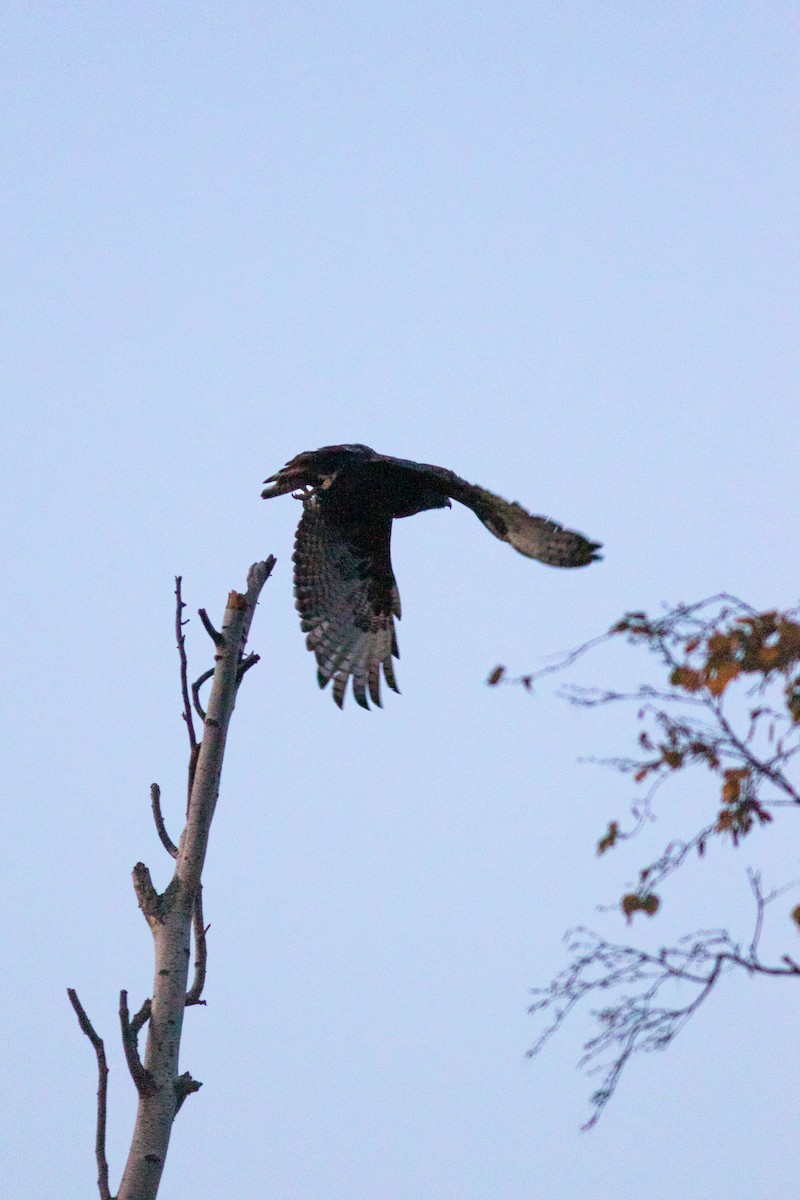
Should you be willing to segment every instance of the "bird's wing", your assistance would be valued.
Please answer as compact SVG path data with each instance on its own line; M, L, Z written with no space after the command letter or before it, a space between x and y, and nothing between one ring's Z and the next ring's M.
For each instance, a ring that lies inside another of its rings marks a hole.
M382 667L387 686L398 692L391 657L399 657L393 617L401 615L400 600L390 561L391 518L359 523L336 521L322 495L305 499L303 514L297 530L293 560L296 603L309 648L316 655L320 688L332 680L334 700L342 708L348 680L352 676L355 700L368 709L367 690L374 703L380 707L380 672Z
M547 517L532 515L517 502L511 502L483 488L466 485L469 489L469 496L454 495L453 497L470 507L489 530L499 539L507 542L520 553L548 565L570 568L584 566L602 557L597 553L602 544L593 542L580 533L567 529Z
M448 469L427 464L406 463L407 469L424 472L432 482L436 481L446 495L470 508L495 537L507 542L522 554L546 564L561 567L575 567L587 565L601 557L597 552L602 544L592 542L581 534L567 529L549 518L532 515L517 502L510 502L487 489L469 483Z

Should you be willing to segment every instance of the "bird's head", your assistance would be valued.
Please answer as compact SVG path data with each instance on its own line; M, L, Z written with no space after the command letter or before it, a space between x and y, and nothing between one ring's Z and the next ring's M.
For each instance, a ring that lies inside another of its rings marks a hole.
M261 493L262 498L269 498L304 489L324 487L338 471L354 462L375 456L374 450L364 444L343 444L323 447L314 451L304 452L294 457L278 472L264 481L268 485Z

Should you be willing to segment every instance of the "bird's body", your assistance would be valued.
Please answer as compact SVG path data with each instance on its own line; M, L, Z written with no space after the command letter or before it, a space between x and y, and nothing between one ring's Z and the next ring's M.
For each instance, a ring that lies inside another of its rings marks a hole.
M570 567L586 565L597 558L598 545L546 518L531 516L524 508L467 482L445 468L381 455L361 444L325 447L298 455L266 482L263 498L299 492L305 506L295 538L294 575L296 602L309 649L316 654L320 687L332 680L334 699L341 708L348 680L352 676L354 697L362 707L369 708L366 692L379 707L381 666L387 685L397 691L391 658L399 656L393 619L400 616L400 599L390 560L391 521L430 509L448 507L452 498L470 507L493 534L527 556L555 566Z

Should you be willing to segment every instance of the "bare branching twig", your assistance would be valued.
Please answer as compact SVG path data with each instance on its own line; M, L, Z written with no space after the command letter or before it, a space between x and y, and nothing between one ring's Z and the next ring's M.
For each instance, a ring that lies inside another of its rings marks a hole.
M798 882L763 895L758 877L751 874L751 883L756 901L755 931L747 949L733 940L727 930L702 930L680 938L676 944L653 954L628 945L612 943L583 926L569 932L565 939L572 962L546 987L533 989L534 1001L528 1011L535 1015L548 1014L548 1022L527 1056L536 1057L577 1006L597 996L602 997L602 1007L592 1010L600 1031L585 1043L579 1065L590 1074L600 1073L602 1081L591 1097L593 1113L582 1127L586 1131L595 1125L614 1094L624 1068L633 1055L666 1049L711 993L726 972L738 967L752 973L785 978L800 978L800 967L791 961L780 964L764 962L758 954L765 906ZM678 982L691 988L691 999L673 1004L661 1002L662 993Z

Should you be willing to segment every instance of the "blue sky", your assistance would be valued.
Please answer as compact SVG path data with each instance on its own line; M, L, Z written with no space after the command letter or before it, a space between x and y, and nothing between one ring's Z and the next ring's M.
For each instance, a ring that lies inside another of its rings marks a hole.
M594 917L647 854L594 859L595 838L628 800L621 782L578 758L627 747L625 722L572 712L544 688L534 698L483 684L496 661L524 670L604 629L623 611L730 590L761 606L797 601L798 269L798 10L794 4L581 3L13 4L0 18L4 508L6 869L3 873L7 1120L4 1193L65 1200L92 1193L94 1067L63 992L74 985L110 1047L112 1188L122 1168L135 1104L116 1037L119 988L137 1005L151 988L151 946L128 880L140 858L163 886L169 871L150 824L148 786L157 779L177 833L186 761L172 632L172 577L182 572L187 602L217 615L256 557L278 555L250 640L263 659L240 692L205 879L210 941L208 1007L188 1014L182 1065L205 1084L178 1117L162 1197L272 1196L279 1200L541 1200L708 1194L732 1200L774 1200L797 1180L797 1031L789 985L733 982L666 1055L635 1064L598 1130L579 1135L590 1084L573 1069L586 1026L577 1021L532 1065L528 991L563 965L562 931ZM584 572L554 572L510 553L461 508L397 523L393 554L403 602L398 683L383 712L339 711L317 687L292 604L290 558L297 503L259 501L260 482L298 451L345 440L445 466L605 542L605 562ZM722 919L729 902L746 931L742 854L711 859L664 914L657 938ZM766 833L754 851L775 884L797 871L792 854ZM580 675L588 683L635 677L637 663L610 657ZM188 629L195 675L211 660L197 620ZM665 821L652 832L653 848L678 832Z

